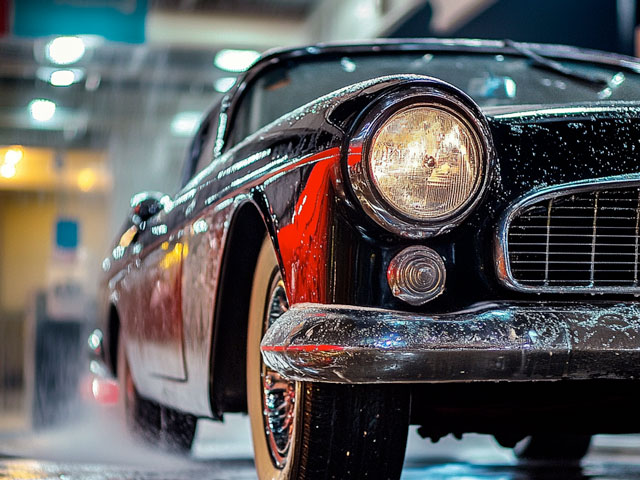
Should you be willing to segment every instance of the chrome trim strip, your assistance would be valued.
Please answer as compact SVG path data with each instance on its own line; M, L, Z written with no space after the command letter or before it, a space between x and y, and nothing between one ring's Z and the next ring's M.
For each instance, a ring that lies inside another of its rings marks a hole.
M595 293L599 294L610 293L624 294L625 293L640 294L640 286L633 287L546 286L526 286L518 282L513 275L511 268L508 247L508 235L510 226L513 220L519 215L520 211L534 204L547 200L551 200L573 194L589 192L607 189L640 187L640 172L638 173L589 179L535 189L516 200L505 212L500 220L497 234L495 238L495 264L497 278L502 284L515 291L527 293Z
M265 334L261 348L265 363L289 378L301 381L341 383L426 383L496 381L549 381L567 379L583 380L596 378L627 379L640 376L640 304L634 303L592 303L500 303L479 305L470 310L434 315L349 306L309 304L298 304L280 317Z

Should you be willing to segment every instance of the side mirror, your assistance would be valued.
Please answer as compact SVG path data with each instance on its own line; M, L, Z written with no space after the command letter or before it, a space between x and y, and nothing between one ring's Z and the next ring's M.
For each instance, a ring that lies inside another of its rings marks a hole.
M131 200L131 220L136 225L146 221L164 209L165 204L169 197L163 193L157 192L142 192L133 196Z

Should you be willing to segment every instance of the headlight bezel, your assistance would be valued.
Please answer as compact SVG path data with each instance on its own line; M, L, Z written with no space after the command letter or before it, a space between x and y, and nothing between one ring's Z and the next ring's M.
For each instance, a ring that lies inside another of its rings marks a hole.
M427 79L406 84L382 97L363 115L351 137L348 148L347 169L352 190L366 214L378 224L391 232L407 238L427 238L446 232L462 223L475 209L484 196L493 174L494 152L493 143L487 120L473 100L456 87L436 79ZM370 154L376 133L394 116L411 108L428 107L442 110L456 117L471 133L480 155L478 180L468 199L450 213L433 219L423 220L409 216L400 211L384 198L376 185L370 170Z

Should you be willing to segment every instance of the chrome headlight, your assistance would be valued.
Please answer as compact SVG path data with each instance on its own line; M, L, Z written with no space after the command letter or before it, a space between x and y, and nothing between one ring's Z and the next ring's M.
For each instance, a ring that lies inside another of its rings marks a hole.
M429 89L428 93L419 95L408 93L397 101L386 101L387 107L372 113L350 147L349 173L352 186L365 210L377 223L394 232L409 237L417 238L437 234L456 225L469 214L479 199L488 180L492 150L488 127L480 111L462 92L456 91L457 95ZM362 154L358 162L353 159L353 152L359 149ZM447 85L447 91L454 88Z

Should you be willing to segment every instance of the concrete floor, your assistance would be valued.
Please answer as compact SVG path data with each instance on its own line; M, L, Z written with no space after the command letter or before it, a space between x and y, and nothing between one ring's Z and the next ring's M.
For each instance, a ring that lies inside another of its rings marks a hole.
M75 421L60 427L35 433L14 418L12 425L0 418L0 479L112 480L215 479L255 479L247 418L239 415L228 415L225 423L200 421L191 458L177 457L145 447L127 435L115 409L90 407L78 414ZM517 466L511 450L500 448L489 436L467 435L461 442L448 437L435 444L420 438L413 428L409 439L403 479L464 480L587 479L640 479L640 436L599 436L595 438L592 449L579 468L562 468L552 465Z

